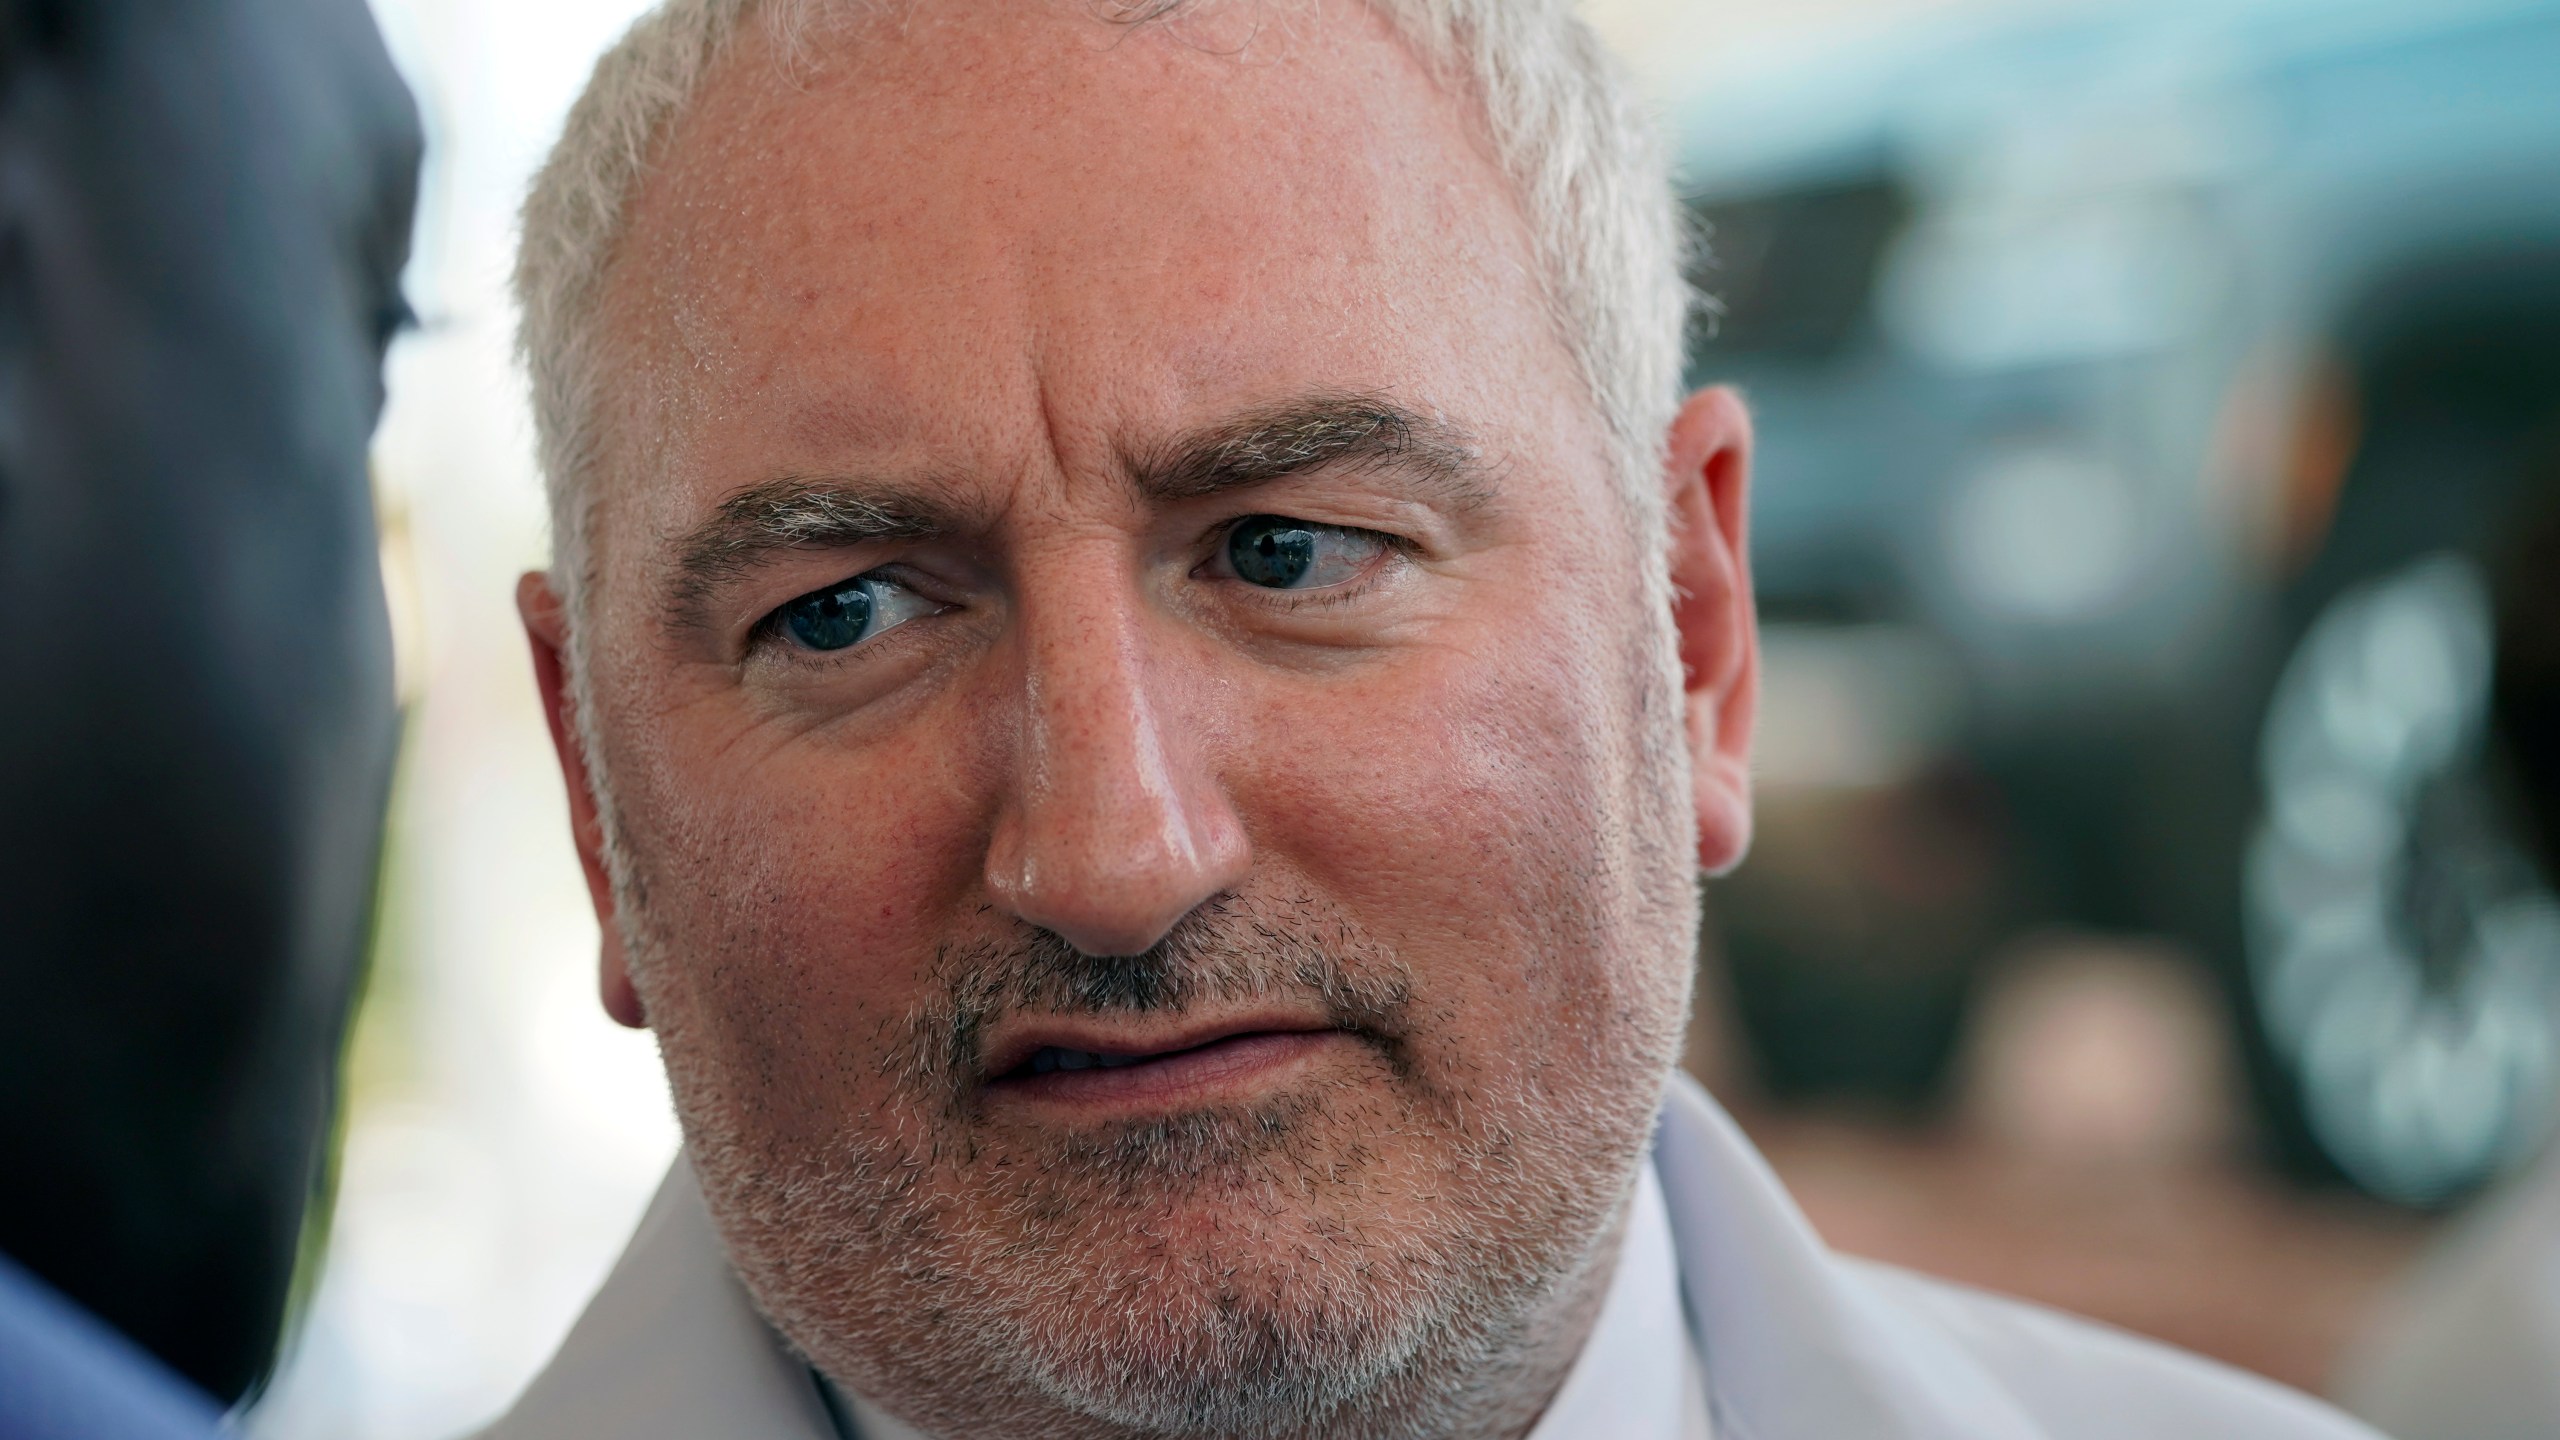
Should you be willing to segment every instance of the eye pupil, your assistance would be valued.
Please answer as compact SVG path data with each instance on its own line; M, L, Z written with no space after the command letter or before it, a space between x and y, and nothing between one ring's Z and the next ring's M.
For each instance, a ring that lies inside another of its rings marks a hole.
M784 612L785 626L796 641L813 650L826 651L845 649L863 638L870 625L875 604L867 583L854 582L829 590L813 592L787 603Z
M1230 560L1238 576L1249 583L1275 589L1293 588L1305 579L1316 561L1317 536L1300 522L1258 516L1240 523L1233 531L1229 542Z

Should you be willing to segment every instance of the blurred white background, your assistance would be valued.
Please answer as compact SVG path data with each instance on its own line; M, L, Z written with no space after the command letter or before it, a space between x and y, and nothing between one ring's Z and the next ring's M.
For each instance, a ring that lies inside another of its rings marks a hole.
M373 0L384 32L422 110L431 147L409 294L424 323L395 346L377 460L410 726L392 829L380 955L351 1056L344 1160L325 1261L289 1359L247 1428L268 1440L425 1440L463 1432L501 1409L550 1353L621 1246L678 1141L650 1040L608 1022L594 1000L594 925L568 843L559 788L511 605L515 576L545 558L544 522L505 294L518 200L595 57L642 10L644 0ZM1590 12L1663 102L1792 46L1843 44L1911 22L2067 3L2071 0L1592 0Z

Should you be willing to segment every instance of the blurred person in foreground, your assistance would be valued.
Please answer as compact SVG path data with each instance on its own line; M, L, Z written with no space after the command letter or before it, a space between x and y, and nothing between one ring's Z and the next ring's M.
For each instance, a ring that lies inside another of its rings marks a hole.
M0 717L0 1175L0 1436L190 1434L255 1386L271 1362L330 1127L336 1058L364 947L395 731L389 640L365 458L408 239L420 146L416 117L361 0L0 0L0 667L12 680Z
M519 283L559 551L519 592L600 921L607 1008L656 1031L686 1135L685 1154L588 1313L497 1437L1157 1436L1726 1437L2344 1437L2366 1433L2307 1398L2058 1316L1830 1256L1711 1100L1676 1074L1699 926L1697 880L1744 853L1756 652L1744 537L1749 425L1733 393L1677 394L1687 296L1664 164L1591 35L1555 0L1279 0L1125 7L1071 0L778 4L675 0L605 57L528 202Z

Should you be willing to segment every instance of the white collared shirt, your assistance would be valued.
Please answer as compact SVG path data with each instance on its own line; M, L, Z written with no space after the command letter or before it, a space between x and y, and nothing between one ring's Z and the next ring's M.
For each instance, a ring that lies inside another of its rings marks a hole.
M1674 1236L1657 1169L1648 1155L1639 1178L1616 1268L1603 1308L1581 1352L1528 1440L1711 1440L1708 1398L1696 1340L1683 1306Z
M1649 1157L1640 1174L1615 1270L1601 1312L1567 1376L1527 1440L1712 1440L1703 1374L1681 1300L1677 1259L1669 1216L1658 1176ZM921 1433L851 1392L835 1386L846 1440L925 1440Z

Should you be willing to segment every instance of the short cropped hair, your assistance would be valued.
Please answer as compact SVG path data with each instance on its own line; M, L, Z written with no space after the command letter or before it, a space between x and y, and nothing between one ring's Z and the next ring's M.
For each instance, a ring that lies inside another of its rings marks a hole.
M1531 231L1551 313L1592 395L1639 537L1659 536L1663 510L1656 477L1664 435L1677 407L1692 294L1686 282L1687 238L1663 148L1614 60L1567 0L1365 0L1446 83L1472 99ZM599 452L599 308L606 275L633 199L686 105L749 20L762 20L785 53L804 53L818 19L925 0L664 0L602 57L525 201L515 286L521 312L519 350L530 376L537 440L553 522L553 577L576 617L592 566L588 541ZM1089 0L1104 19L1149 23L1202 3L1294 3L1290 0Z

